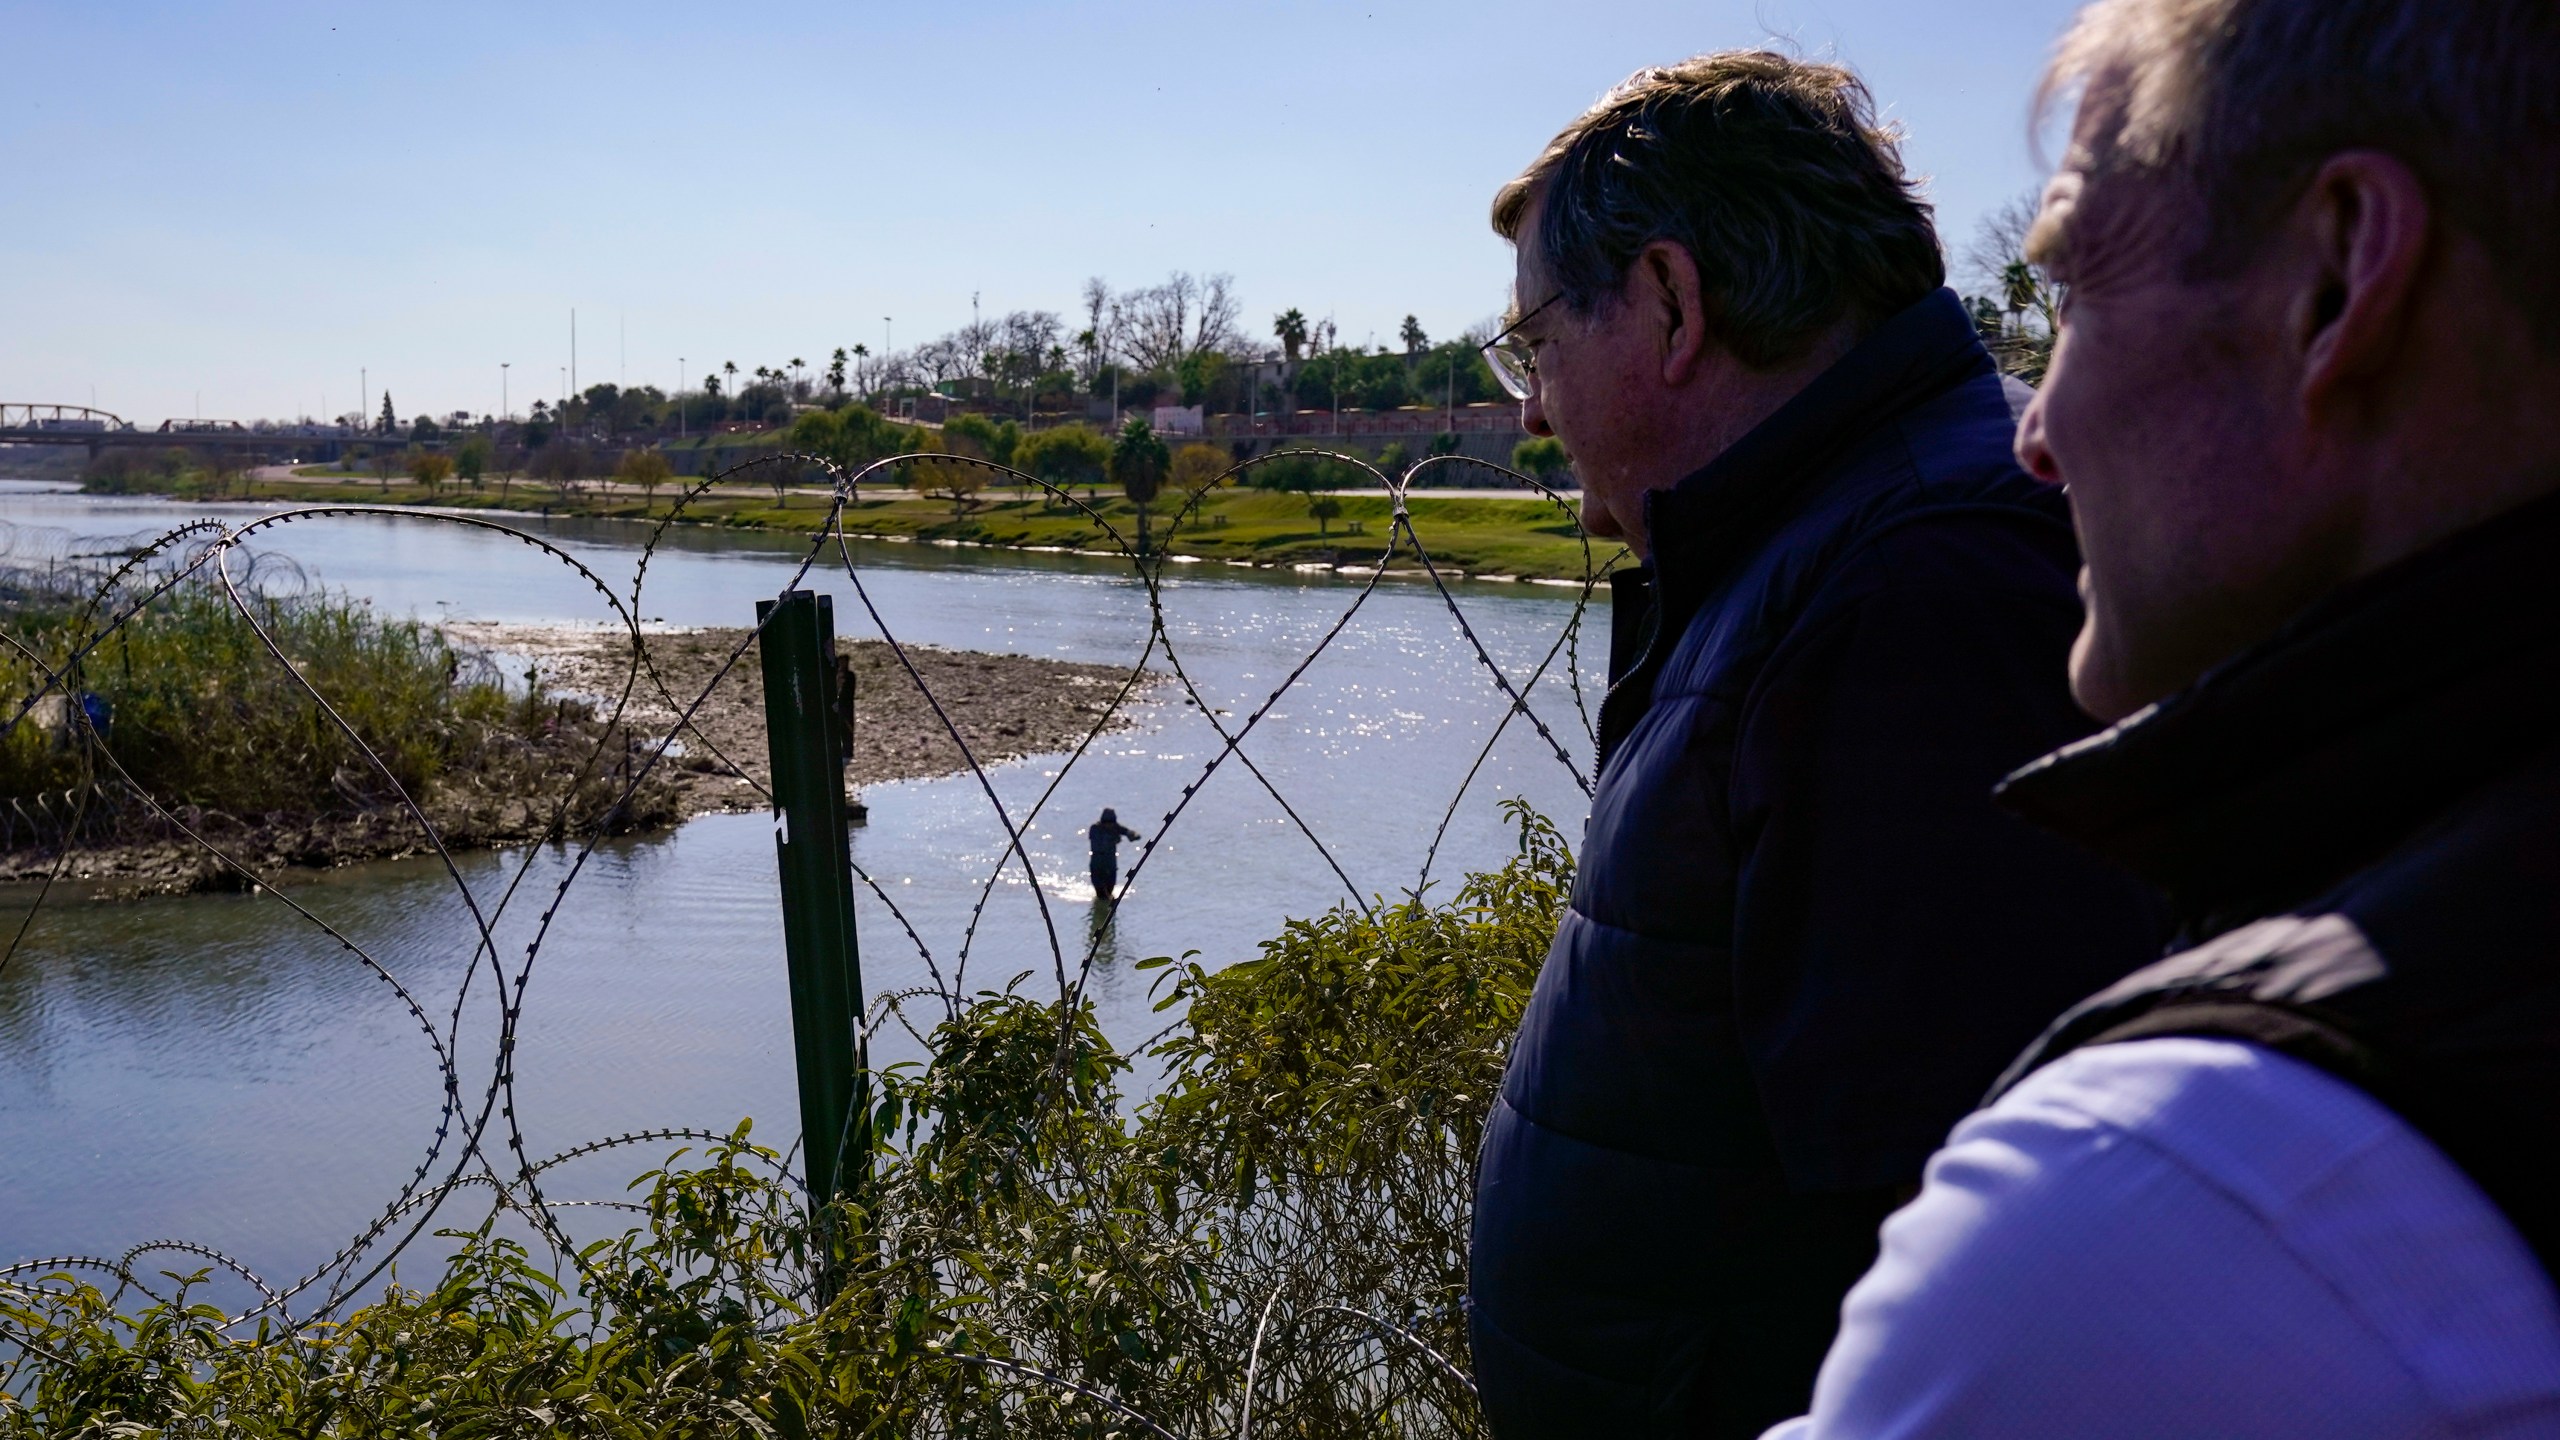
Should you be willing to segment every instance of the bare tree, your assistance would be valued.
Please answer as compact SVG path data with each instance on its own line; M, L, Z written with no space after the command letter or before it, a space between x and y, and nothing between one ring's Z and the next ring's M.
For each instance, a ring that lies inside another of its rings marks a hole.
M1190 355L1203 351L1225 352L1242 348L1245 341L1238 324L1241 308L1233 293L1233 277L1222 273L1203 280L1177 270L1164 284L1126 293L1119 298L1118 307L1126 324L1125 345L1130 361L1143 370L1173 370Z
M1079 379L1089 388L1099 376L1104 366L1113 361L1117 327L1112 290L1099 276L1086 280L1082 294L1087 321L1086 327L1076 338L1079 353L1085 358Z
M1212 351L1231 353L1245 349L1246 339L1240 324L1241 304L1233 292L1233 276L1221 273L1209 277L1203 286L1190 348L1192 352Z
M943 338L942 343L950 347L953 369L952 378L977 379L987 377L989 356L1001 346L1001 323L973 318L971 322Z
M1125 326L1124 343L1129 360L1141 370L1171 370L1184 355L1192 310L1197 298L1197 285L1187 273L1177 272L1166 283L1125 293L1115 301L1115 313Z
M1063 321L1055 311L1035 310L1010 312L998 325L998 339L1003 349L1017 356L1030 357L1030 363L1035 366L1057 346L1064 333Z
M963 355L960 342L950 335L917 346L905 356L912 368L928 378L930 384L937 386L949 380L970 374L969 362Z
M871 382L873 393L924 384L925 367L918 363L914 351L898 351L881 355L874 364Z

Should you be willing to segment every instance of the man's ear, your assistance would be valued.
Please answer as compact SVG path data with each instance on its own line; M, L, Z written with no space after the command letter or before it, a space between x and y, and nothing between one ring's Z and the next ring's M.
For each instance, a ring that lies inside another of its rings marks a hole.
M2307 409L2320 409L2391 363L2407 328L2409 309L2431 240L2433 212L2424 184L2404 162L2379 151L2349 151L2330 157L2307 188L2296 212L2310 243L2311 285L2297 301L2296 332L2302 355L2301 399Z
M1643 298L1658 319L1664 382L1674 387L1688 383L1706 357L1708 344L1703 290L1696 261L1686 248L1664 239L1650 243L1639 256L1634 270L1645 293Z

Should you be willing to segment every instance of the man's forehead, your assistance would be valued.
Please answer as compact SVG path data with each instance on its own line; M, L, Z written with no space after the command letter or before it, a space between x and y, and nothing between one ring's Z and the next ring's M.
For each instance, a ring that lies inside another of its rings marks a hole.
M2023 242L2023 259L2051 270L2059 270L2067 264L2069 227L2086 183L2085 173L2065 167L2049 180L2042 193L2038 210Z
M2177 178L2126 162L2114 143L2127 117L2126 88L2118 77L2103 76L2091 82L2076 116L2068 152L2042 194L2039 210L2025 240L2023 257L2070 283L2084 283L2096 272L2112 278L2172 262L2181 247L2187 213Z
M1515 245L1515 275L1509 300L1502 317L1504 328L1517 324L1526 312L1548 288L1540 261L1540 249L1531 230L1524 226Z

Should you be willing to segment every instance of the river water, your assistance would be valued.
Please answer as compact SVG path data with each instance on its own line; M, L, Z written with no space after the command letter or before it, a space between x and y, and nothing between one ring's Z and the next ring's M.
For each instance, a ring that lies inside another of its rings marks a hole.
M1096 955L1087 987L1115 1039L1135 1045L1162 1025L1137 959L1196 950L1212 966L1247 957L1287 919L1414 886L1443 813L1510 707L1445 602L1426 583L1385 579L1242 747L1306 830L1235 760L1201 777L1221 746L1207 719L1167 684L1063 776L1056 755L991 769L995 797L1021 823L1040 884L1007 860L1006 831L980 784L968 775L872 787L853 857L897 907L858 895L864 981L871 995L940 986L1055 994L1059 967ZM35 911L0 981L0 1263L178 1238L217 1248L275 1279L311 1270L383 1211L436 1143L443 1082L434 1046L389 984L279 895L55 901ZM667 834L607 844L586 861L542 928L574 855L558 848L458 856L459 878L429 859L288 876L288 895L380 964L455 1042L463 1101L475 1113L492 1072L497 1016L470 909L497 913L497 953L517 967L537 938L515 1051L514 1117L533 1158L632 1129L758 1124L758 1138L783 1149L798 1128L770 817L708 816ZM1135 664L1149 637L1148 594L1123 563L1083 558L861 543L852 559L883 625L902 642ZM416 515L305 519L267 533L256 548L397 614L514 622L610 621L588 582L513 539ZM1166 567L1165 630L1208 705L1235 725L1284 681L1363 593L1353 580L1203 565ZM1438 886L1510 853L1499 801L1520 795L1578 834L1592 744L1560 657L1527 696L1556 744L1514 718L1467 789L1432 871ZM810 547L787 536L672 530L649 563L639 614L672 625L746 625ZM56 487L0 482L13 560L90 550L209 514L234 525L272 509L70 495ZM1524 684L1575 617L1576 591L1482 584L1456 587L1468 626L1503 672ZM1096 926L1081 830L1105 804L1159 844L1108 926ZM646 529L633 523L518 519L629 593ZM573 1162L545 1176L549 1196L608 1200L671 1147L660 1143ZM840 634L878 634L832 546L806 585L833 594ZM1581 648L1583 696L1596 708L1605 610ZM919 1057L922 1049L892 1022L875 1043L875 1064ZM0 895L0 928L28 917L32 891ZM448 1135L432 1173L450 1173L459 1143ZM939 1010L922 996L909 1007L921 1029ZM1198 789L1170 830L1161 818ZM599 1216L579 1238L620 1228Z

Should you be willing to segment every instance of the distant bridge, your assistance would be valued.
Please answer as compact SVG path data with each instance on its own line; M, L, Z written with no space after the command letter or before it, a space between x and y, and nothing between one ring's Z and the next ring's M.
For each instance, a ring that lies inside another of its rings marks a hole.
M0 402L0 444L83 445L93 457L109 448L215 448L334 459L348 446L378 444L406 446L416 442L404 434L377 435L338 425L250 425L230 420L206 418L172 418L151 429L140 428L112 413L87 406L39 403Z

